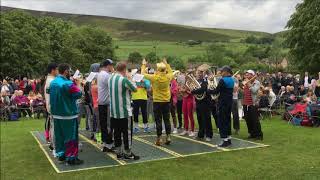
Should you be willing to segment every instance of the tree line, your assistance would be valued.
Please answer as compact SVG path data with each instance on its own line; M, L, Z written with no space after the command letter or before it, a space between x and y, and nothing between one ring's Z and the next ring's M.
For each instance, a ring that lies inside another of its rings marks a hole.
M1 12L1 23L0 27L1 39L1 59L0 72L2 77L8 76L15 77L18 75L25 76L39 76L45 74L46 67L50 62L63 63L61 62L69 63L72 67L77 68L84 72L88 71L91 64L97 61L100 61L106 58L114 58L115 56L112 39L104 30L97 27L87 26L78 26L68 21L51 17L35 17L28 13L17 10L6 12Z

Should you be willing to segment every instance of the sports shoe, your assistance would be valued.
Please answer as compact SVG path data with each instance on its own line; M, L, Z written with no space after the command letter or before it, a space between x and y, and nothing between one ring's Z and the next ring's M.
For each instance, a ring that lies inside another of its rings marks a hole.
M171 143L171 137L172 136L168 135L166 136L166 140L165 144L168 145Z
M177 134L178 133L177 128L174 128L173 130L173 134Z
M122 160L124 157L125 156L121 153L117 153L117 155L116 155L118 160Z
M162 131L162 134L166 133L165 132L164 128Z
M140 157L136 155L131 152L131 154L127 155L129 154L124 154L124 159L137 160L141 159L140 158Z
M155 144L155 145L160 146L161 146L162 141L161 138L162 137L157 137Z
M179 134L183 136L189 133L185 130L181 133Z
M104 147L102 148L102 152L112 152L112 154L115 150L115 148L114 147L110 148Z
M66 160L65 156L60 156L62 157L58 157L58 163L61 164Z
M191 131L187 134L189 134L189 137L194 137L195 135L196 134L192 131Z
M66 163L66 165L74 166L72 165L80 165L84 163L84 161L77 158L76 159L70 160L69 159Z
M144 129L144 133L150 133L149 127L145 127Z
M133 133L138 133L139 132L139 128L135 127L133 131Z
M208 137L207 137L206 136L205 141L209 142L213 139Z
M49 146L50 151L54 151L52 150L54 149L51 143Z
M218 146L219 147L227 147L231 145L232 145L230 138L228 141L224 141L223 139L223 143L222 141Z

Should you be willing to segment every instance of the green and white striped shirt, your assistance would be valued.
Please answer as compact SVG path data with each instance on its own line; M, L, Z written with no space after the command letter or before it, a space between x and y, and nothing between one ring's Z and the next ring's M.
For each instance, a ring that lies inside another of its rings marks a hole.
M131 99L131 91L136 91L136 85L130 81L125 77L117 73L114 73L110 78L108 81L110 97L110 113L112 118L122 119L123 118L127 118L131 116L132 116Z

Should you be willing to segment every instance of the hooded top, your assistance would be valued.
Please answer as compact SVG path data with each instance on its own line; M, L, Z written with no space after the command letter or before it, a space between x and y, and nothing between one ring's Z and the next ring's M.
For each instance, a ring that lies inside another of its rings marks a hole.
M153 102L170 102L171 95L170 92L170 83L173 78L173 73L171 68L169 64L166 64L166 68L167 72L157 72L154 74L146 74L146 66L144 65L142 65L141 69L141 73L145 76L143 77L151 81L153 93Z

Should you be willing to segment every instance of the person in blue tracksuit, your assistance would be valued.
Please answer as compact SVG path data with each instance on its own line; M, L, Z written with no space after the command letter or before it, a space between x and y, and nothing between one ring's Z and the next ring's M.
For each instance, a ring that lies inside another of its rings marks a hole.
M223 141L217 146L222 147L226 147L231 145L231 112L232 108L233 96L234 80L232 77L232 71L230 67L228 66L223 66L221 69L222 78L220 80L216 88L212 90L208 90L207 94L220 94L218 100L218 125L219 129L220 137Z

